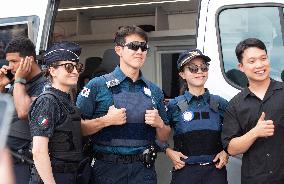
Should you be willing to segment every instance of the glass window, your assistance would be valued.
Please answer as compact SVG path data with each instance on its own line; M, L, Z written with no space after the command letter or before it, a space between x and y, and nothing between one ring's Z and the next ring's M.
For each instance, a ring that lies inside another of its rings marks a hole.
M2 67L2 65L6 65L8 64L6 60L5 59L5 55L4 51L6 46L12 38L19 36L28 37L28 25L26 24L15 24L17 25L12 25L0 26L0 67Z
M14 37L22 36L24 37L28 37L28 25L26 24L18 24L14 25L0 26L0 40L5 42L7 43Z
M3 64L7 65L7 62L4 57L5 57L4 52L6 46L13 38L21 36L30 38L35 44L37 38L39 23L39 17L37 16L22 16L20 17L19 17L0 18L0 66L1 68Z
M245 75L240 71L237 68L238 61L235 55L235 47L240 41L250 37L254 37L259 39L263 41L267 48L269 58L271 62L271 77L279 81L283 81L284 57L284 52L283 41L284 29L283 8L277 7L251 7L249 8L243 8L227 9L220 12L219 19L219 26L221 45L220 47L222 52L224 72L227 79L235 85L242 87L245 87L247 83L247 79Z

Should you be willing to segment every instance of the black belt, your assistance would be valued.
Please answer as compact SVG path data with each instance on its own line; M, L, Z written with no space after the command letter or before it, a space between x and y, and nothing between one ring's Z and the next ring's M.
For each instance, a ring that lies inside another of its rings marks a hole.
M206 163L198 163L188 164L186 165L193 166L211 166L216 164L213 162L208 162Z
M52 163L52 171L55 173L70 173L77 172L79 165L78 163L67 163L61 162L63 163Z
M98 160L107 161L115 163L119 163L128 164L135 162L143 161L143 156L142 154L128 155L123 155L111 154L101 153L97 153L96 152L95 157Z

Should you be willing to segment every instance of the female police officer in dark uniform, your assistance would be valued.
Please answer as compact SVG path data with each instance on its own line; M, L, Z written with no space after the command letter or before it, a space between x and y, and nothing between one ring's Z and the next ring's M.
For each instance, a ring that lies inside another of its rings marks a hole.
M77 44L69 42L62 42L54 44L44 55L44 60L49 68L47 73L51 80L51 87L46 88L46 91L39 96L32 105L29 114L30 129L33 140L32 152L35 166L38 173L43 182L51 184L54 183L71 184L76 183L76 174L78 167L79 161L82 160L82 148L80 122L80 115L71 100L70 89L77 84L79 73L81 72L83 65L79 61L79 56L81 52L81 48ZM39 183L34 174L30 182L31 183Z
M188 90L182 95L170 101L168 105L168 111L169 121L174 130L174 150L169 148L166 149L166 153L173 163L174 169L172 177L172 183L177 184L183 184L187 183L194 184L223 184L227 183L227 175L225 167L224 167L228 160L228 155L223 151L220 134L221 134L222 119L224 110L227 104L226 100L218 96L210 94L208 90L203 87L208 77L209 62L210 58L197 49L193 50L189 50L181 54L178 60L178 66L179 74L186 82Z

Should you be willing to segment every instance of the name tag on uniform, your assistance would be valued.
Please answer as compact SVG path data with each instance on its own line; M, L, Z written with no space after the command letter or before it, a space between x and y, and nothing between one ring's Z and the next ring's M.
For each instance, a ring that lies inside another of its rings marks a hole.
M187 111L183 113L183 117L184 121L191 121L194 117L194 113L191 111Z

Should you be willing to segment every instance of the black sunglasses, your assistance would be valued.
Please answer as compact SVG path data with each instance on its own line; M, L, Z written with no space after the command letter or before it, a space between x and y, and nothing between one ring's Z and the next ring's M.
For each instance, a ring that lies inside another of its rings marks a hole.
M64 66L66 71L69 73L72 73L74 69L75 67L78 73L82 72L83 68L83 64L81 63L74 64L70 63L63 63L65 64L54 65L55 67L58 66Z
M199 69L203 72L208 72L209 68L209 64L205 64L199 65L192 64L187 66L184 68L188 68L188 70L192 73L198 73Z
M140 48L141 48L142 52L144 52L148 50L149 48L148 44L146 43L148 42L144 42L135 41L128 43L123 46L127 46L129 50L130 49L136 51Z

